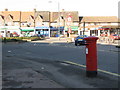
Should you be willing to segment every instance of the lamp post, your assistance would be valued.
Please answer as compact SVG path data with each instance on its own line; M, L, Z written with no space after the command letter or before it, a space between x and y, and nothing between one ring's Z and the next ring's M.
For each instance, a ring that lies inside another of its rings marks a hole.
M60 41L60 4L58 0L57 4L58 10L58 38ZM48 3L52 3L52 1L48 1Z
M58 35L60 41L60 4L58 0Z
M83 36L85 33L85 22L83 22Z
M33 17L34 17L33 21L34 19L34 36L36 33L36 24L37 12L37 3L35 3L34 8L33 12L34 11Z

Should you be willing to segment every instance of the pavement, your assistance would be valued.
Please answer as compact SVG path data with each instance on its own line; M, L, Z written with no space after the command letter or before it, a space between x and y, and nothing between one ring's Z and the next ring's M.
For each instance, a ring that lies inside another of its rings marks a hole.
M34 69L28 68L23 68L25 69L20 69L8 70L4 70L3 73L3 84L2 82L3 86L1 87L6 88L62 88L64 87L60 85L54 81L48 78L44 75L33 70Z
M29 41L31 42L35 42L38 43L36 42L40 43L38 42L49 43L73 43L74 41L74 39L72 38L64 37L66 38L53 37L43 40L33 41ZM109 45L113 45L117 46L120 45L120 40L116 40L114 43L110 42L102 41L97 41L97 44Z
M21 88L23 89L28 88L28 90L31 88L64 88L63 86L55 82L54 80L50 79L41 73L44 71L44 67L40 64L38 66L38 63L29 61L28 60L16 57L12 57L12 55L9 55L13 52L9 50L8 53L4 54L3 53L2 61L3 59L2 63L3 67L2 68L2 78L0 78L0 79L2 82L2 87L0 85L0 87L3 90L11 90L13 87L13 89L17 88ZM19 43L15 43L11 42L13 43L5 43L10 45L14 44L18 44ZM35 70L35 69L39 69L39 72Z

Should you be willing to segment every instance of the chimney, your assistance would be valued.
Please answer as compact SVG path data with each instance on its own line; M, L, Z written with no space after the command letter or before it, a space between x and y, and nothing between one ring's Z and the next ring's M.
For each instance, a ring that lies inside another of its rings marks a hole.
M6 9L5 7L5 11L8 11L7 7Z

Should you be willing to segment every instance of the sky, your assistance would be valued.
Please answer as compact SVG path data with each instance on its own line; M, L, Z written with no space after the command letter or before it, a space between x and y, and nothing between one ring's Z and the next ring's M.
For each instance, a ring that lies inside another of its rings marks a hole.
M4 11L5 8L8 8L9 11L33 11L34 8L38 9L36 10L39 11L58 11L64 9L66 11L77 11L79 12L79 16L118 16L118 3L120 0L0 0L0 11Z

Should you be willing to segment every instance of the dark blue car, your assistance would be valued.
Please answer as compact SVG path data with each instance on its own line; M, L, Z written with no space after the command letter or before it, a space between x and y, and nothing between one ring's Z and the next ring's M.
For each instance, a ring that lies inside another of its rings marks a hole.
M75 39L75 44L76 46L80 45L84 45L85 43L85 42L84 38L89 36L85 35L79 35L81 36L77 36Z

